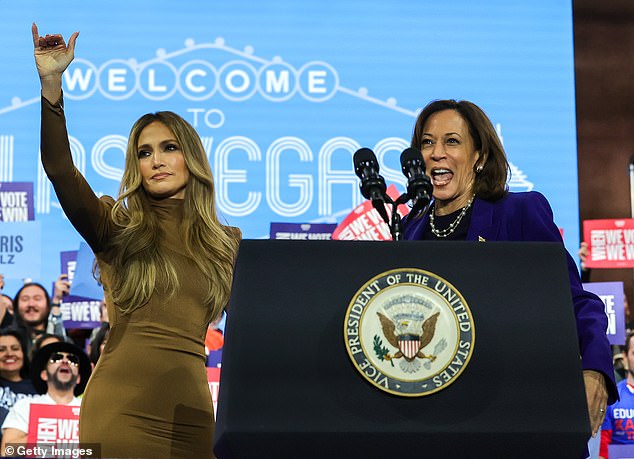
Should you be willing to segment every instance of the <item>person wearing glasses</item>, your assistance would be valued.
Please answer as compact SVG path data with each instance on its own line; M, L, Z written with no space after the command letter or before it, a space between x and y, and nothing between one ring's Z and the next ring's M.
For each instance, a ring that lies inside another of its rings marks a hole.
M81 406L81 399L77 397L82 394L91 373L91 366L87 355L75 345L65 342L55 342L42 347L35 355L31 367L31 381L40 395L31 398L18 400L10 410L2 425L3 435L1 449L3 457L6 445L23 444L27 442L30 408L31 404L62 405Z

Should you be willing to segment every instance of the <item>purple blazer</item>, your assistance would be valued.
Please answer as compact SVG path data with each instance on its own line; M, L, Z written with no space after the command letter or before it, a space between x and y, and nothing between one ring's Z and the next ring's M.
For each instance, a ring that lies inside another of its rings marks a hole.
M552 209L544 196L536 191L524 193L509 193L499 201L491 202L479 199L474 200L467 240L506 241L563 242L558 228L554 222ZM600 371L605 377L608 393L608 405L613 403L619 398L615 383L611 349L606 336L607 322L603 304L597 296L583 290L576 264L570 255L566 251L572 299L573 301L583 369ZM421 240L430 218L426 215L421 218L412 220L406 218L403 223L405 240Z

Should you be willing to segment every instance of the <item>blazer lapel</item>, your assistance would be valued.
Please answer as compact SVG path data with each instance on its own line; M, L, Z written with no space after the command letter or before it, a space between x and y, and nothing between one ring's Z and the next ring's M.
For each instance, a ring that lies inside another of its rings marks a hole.
M497 240L499 229L499 222L494 221L495 203L492 203L476 198L474 202L469 229L466 240L484 242Z

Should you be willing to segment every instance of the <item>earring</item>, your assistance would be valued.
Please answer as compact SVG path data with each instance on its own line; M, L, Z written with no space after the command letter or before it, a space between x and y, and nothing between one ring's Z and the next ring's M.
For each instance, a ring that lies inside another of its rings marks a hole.
M476 169L476 173L481 173L483 169L483 165L479 164L481 165L478 165Z

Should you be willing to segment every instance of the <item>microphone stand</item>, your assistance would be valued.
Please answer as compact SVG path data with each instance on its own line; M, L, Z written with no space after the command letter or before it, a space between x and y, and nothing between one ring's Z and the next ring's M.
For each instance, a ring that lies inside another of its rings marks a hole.
M402 226L401 222L402 218L398 212L398 206L407 203L409 199L409 195L406 193L404 193L395 201L390 198L387 194L386 197L386 203L391 204L391 221L385 220L389 227L391 236L393 241L398 241L402 240Z

